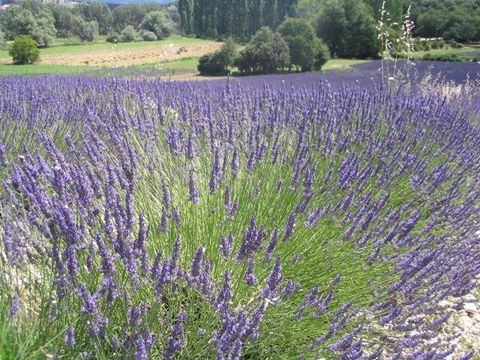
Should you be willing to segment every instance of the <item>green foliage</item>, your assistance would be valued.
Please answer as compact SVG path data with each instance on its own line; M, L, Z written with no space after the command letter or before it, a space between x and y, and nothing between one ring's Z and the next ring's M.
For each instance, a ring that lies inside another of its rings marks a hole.
M18 35L15 39L9 53L13 60L13 63L17 65L32 64L38 61L40 57L40 54L38 49L37 44L30 36L26 35Z
M103 35L106 35L111 27L113 19L112 13L107 5L103 4L95 0L87 2L78 4L74 9L76 13L77 13L88 23L95 21L98 27L98 32Z
M0 30L0 49L4 49L6 45L6 41L4 33Z
M322 2L317 0L299 0L296 7L296 16L302 19L306 20L312 24L314 24L318 15L321 10L322 6Z
M138 34L134 27L130 25L123 29L120 35L120 41L125 42L130 42L135 41L138 35Z
M240 56L236 59L235 64L239 69L241 73L273 73L281 69L290 67L290 54L288 44L279 33L273 32L269 27L262 27L254 36L245 49L240 52Z
M95 21L86 21L81 17L76 17L74 21L74 33L81 41L90 42L94 42L98 34L98 23Z
M148 31L144 31L142 34L142 39L145 41L154 41L158 40L157 36L154 32Z
M328 46L332 55L338 53L339 51L340 44L347 31L348 25L345 10L341 3L336 1L328 1L322 7L316 22L317 34Z
M410 1L404 0L364 0L366 4L370 7L372 14L377 21L381 19L382 5L386 11L387 11L392 22L396 22L399 23L403 22L403 16L405 7L409 5Z
M325 2L317 20L317 34L329 47L332 55L341 57L365 59L378 57L380 51L377 32L375 25L375 21L370 11L363 1L359 0L346 0L336 1L330 0Z
M31 33L32 38L36 41L39 47L46 47L50 46L53 42L56 34L56 30L53 23L46 18L42 17L37 20L32 28Z
M428 38L441 37L447 40L453 39L459 42L480 41L480 0L451 0L447 1L431 0L414 0L412 3L412 9L413 19L416 25L415 35Z
M197 68L201 75L207 75L211 76L226 75L229 73L229 67L233 65L235 61L237 54L236 46L232 38L228 38L219 50L212 54L204 55L199 59L199 63Z
M314 69L319 70L325 65L330 58L330 51L327 45L321 41L319 41L318 47L315 55L314 68Z
M109 32L106 38L106 41L112 43L116 43L120 41L120 35L119 33L115 31L110 31L112 32Z
M237 39L243 40L247 40L258 30L263 26L268 26L274 29L288 17L294 15L297 0L220 0L216 1L210 0L179 0L177 5L182 30L187 34L194 34L202 36L218 37L231 36Z
M454 53L452 54L436 54L426 53L422 58L422 60L434 61L449 62L467 62L471 61L470 58L460 56Z
M302 71L310 71L316 62L316 57L320 49L320 41L316 36L313 26L305 20L289 18L281 24L278 30L288 45L290 56L290 64L298 67L302 69Z
M142 30L151 32L155 34L158 39L163 39L171 35L172 31L172 25L166 15L163 11L154 11L146 14L141 23L139 27Z
M112 11L112 26L114 31L120 32L128 26L132 26L136 28L140 25L145 16L148 12L160 10L162 9L160 5L154 4L140 5L142 4L129 4L117 7Z
M57 31L57 38L66 38L70 37L74 35L73 31L75 23L75 16L72 11L68 8L64 6L53 4L47 4L50 10L54 19L54 25Z

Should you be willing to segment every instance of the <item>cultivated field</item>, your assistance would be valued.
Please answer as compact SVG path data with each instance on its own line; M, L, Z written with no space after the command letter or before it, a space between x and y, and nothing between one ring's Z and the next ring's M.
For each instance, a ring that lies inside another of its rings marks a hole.
M143 42L119 43L115 44L104 42L92 44L72 45L68 46L60 45L44 49L41 49L41 56L40 65L82 66L105 67L114 67L157 63L191 57L197 57L216 50L221 46L220 42L178 37L173 37L166 40L150 42L141 41ZM0 52L0 62L7 65L11 60L8 55L7 50Z
M180 79L192 79L198 75L197 67L200 56L213 52L221 46L221 42L181 37L173 37L166 40L150 42L141 41L137 42L112 44L105 42L101 42L93 44L71 44L59 43L49 48L41 49L41 59L38 64L30 65L11 65L11 58L6 50L0 50L0 76L17 75L62 74L75 74L82 73L100 76L141 77L164 77ZM322 68L327 71L332 70L342 71L351 69L351 66L366 62L361 60L337 59L332 59Z
M480 242L477 217L480 204L480 142L478 97L465 86L466 73L478 71L478 67L463 68L463 78L452 73L445 80L455 81L460 90L446 97L443 88L423 84L420 78L408 85L379 78L378 62L357 65L351 72L260 76L208 82L178 82L75 76L4 77L0 83L0 206L0 358L7 359L89 358L94 359L377 359L394 355L407 359L473 356L463 338L452 342L449 319L440 303L463 307L464 296L475 290L480 266ZM428 63L416 65L417 74L432 72Z

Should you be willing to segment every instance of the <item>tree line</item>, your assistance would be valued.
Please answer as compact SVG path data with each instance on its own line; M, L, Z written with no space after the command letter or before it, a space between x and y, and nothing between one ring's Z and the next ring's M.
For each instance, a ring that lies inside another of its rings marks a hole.
M424 0L412 0L412 18L416 26L414 31L415 35L428 38L442 37L446 40L454 40L460 42L480 42L480 0L446 0L442 1Z
M34 39L39 47L46 47L52 44L55 38L67 38L76 37L82 41L89 42L95 41L98 36L102 35L113 41L130 41L140 37L146 40L154 40L163 38L178 30L180 18L176 6L172 5L168 6L157 4L131 4L118 6L112 9L108 6L97 1L81 3L71 7L50 3L45 4L38 0L24 0L17 4L13 4L0 14L0 45L6 40L11 40L20 35L29 35Z
M288 17L295 15L295 8L298 0L178 0L178 8L182 30L188 34L193 34L210 37L219 37L232 36L239 40L243 40L250 39L253 34L263 26L267 26L274 29Z

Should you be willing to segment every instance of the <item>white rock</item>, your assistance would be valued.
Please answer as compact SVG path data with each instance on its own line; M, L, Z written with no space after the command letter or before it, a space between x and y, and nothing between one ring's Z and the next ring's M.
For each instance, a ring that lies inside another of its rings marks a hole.
M443 300L439 302L439 307L443 309L452 307L453 305L454 304L447 300Z
M474 327L471 329L471 333L476 336L480 336L480 329L478 327Z
M464 309L467 314L473 317L474 316L478 313L478 311L476 305L472 303L467 303L464 305Z
M458 325L460 329L464 332L466 332L470 330L473 326L474 324L473 319L468 316L461 316L459 319L459 323Z

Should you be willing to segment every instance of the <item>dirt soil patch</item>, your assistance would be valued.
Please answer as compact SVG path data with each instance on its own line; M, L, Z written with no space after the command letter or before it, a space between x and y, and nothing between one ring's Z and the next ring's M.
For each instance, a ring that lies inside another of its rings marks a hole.
M113 43L111 49L100 50L84 53L50 55L52 54L41 55L40 64L79 66L100 66L111 67L148 64L181 59L188 57L197 57L215 51L223 44L219 42L201 42L203 43L184 44L180 45L172 43L165 45L150 45L143 47L119 49Z

